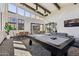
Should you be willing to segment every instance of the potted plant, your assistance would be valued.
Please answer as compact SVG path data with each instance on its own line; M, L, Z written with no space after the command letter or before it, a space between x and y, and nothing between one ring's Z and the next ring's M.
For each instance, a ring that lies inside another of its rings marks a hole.
M8 36L11 29L12 31L13 29L14 28L10 25L9 24L9 23L6 23L4 28Z

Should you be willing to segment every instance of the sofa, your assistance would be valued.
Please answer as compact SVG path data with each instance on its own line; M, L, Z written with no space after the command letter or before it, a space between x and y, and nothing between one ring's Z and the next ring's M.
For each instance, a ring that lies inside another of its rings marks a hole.
M75 42L73 46L76 47L78 47L79 49L79 38L75 38Z
M7 35L5 31L0 31L0 56L13 56L14 54L13 42L13 38L11 38L7 39Z
M0 56L14 56L14 51L13 42L13 38L7 39L5 37L4 41L0 44Z

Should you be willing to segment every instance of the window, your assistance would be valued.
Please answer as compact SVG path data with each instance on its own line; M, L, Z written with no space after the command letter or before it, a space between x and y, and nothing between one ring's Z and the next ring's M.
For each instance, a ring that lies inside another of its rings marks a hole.
M8 22L13 28L13 30L16 30L17 26L17 19L15 18L10 17L9 21Z
M24 10L20 8L18 8L17 11L18 14L24 16Z
M8 4L8 11L15 13L16 13L16 6L13 4Z
M16 23L17 22L16 18L10 18L9 22Z
M27 11L25 11L25 16L30 17L30 13Z
M24 30L24 20L20 19L18 19L18 30Z
M42 24L40 24L40 31L44 31L44 25Z

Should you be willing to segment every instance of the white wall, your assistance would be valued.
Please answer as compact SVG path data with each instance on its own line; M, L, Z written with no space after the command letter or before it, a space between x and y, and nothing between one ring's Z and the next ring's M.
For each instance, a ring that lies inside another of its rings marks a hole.
M33 23L39 23L43 24L44 22L40 20L36 19L34 19L26 18L25 21L25 30L30 32L31 32L30 29L31 31L31 27L30 24Z
M57 26L58 32L63 32L71 34L69 35L74 35L75 37L79 37L79 27L64 27L64 20L75 19L75 18L79 18L79 5L78 4L76 5L69 6L65 8L61 8L61 10L54 12L50 17L44 18L48 21L44 21L47 23L48 22L53 22L51 21L56 22L57 22Z

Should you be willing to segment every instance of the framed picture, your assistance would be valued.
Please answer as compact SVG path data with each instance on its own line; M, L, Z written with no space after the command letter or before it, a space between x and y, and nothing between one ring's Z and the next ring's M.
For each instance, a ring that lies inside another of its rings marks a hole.
M78 27L79 25L79 18L75 19L67 20L64 21L64 27Z

